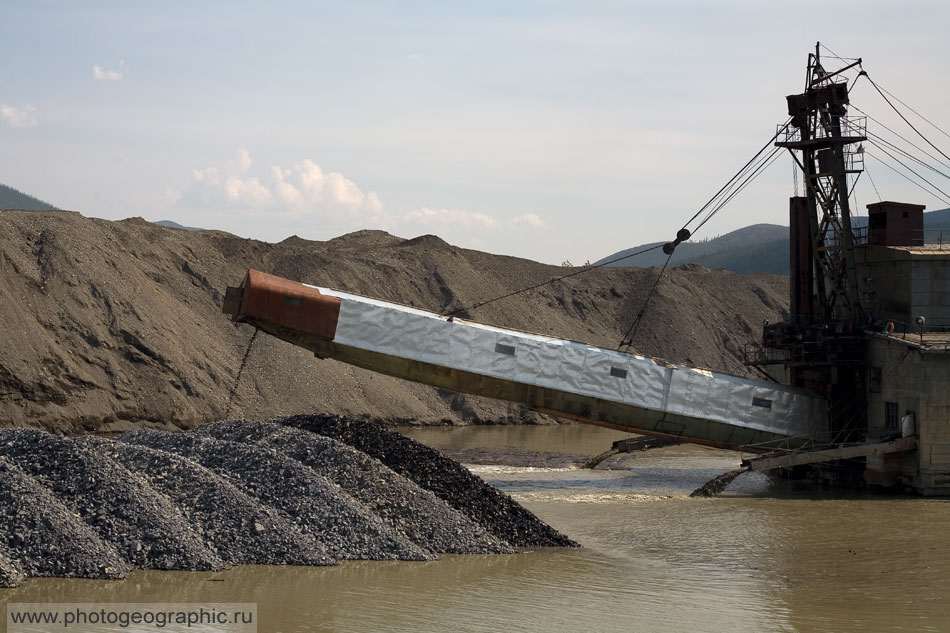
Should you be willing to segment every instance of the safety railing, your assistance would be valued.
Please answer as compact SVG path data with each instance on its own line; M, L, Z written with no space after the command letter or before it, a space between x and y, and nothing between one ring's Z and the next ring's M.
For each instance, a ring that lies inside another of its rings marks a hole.
M915 229L910 232L916 239L911 240L912 244L893 244L896 246L907 246L920 249L939 250L950 250L950 229ZM852 229L853 242L855 246L861 246L871 244L871 230L869 226L865 225L866 226L856 227Z
M867 116L858 116L852 117L846 115L839 117L840 127L840 138L849 139L866 139ZM779 124L777 128L776 137L776 144L791 143L798 143L802 141L802 130L791 125ZM832 125L818 125L815 129L809 130L809 140L836 138Z

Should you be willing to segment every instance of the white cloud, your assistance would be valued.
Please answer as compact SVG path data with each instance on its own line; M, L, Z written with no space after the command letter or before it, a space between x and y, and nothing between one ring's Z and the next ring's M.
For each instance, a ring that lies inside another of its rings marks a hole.
M120 60L117 70L110 70L104 69L98 65L93 65L93 79L101 81L118 81L123 79L127 71L127 65L124 60Z
M21 108L18 108L4 104L0 104L0 117L5 123L11 127L19 128L32 127L37 125L39 120L37 110L34 106L27 105Z
M181 197L181 192L176 191L170 188L166 188L163 193L163 198L166 203L172 205L177 203Z
M258 178L254 177L243 180L235 176L231 176L225 181L223 186L223 190L228 201L251 207L264 207L270 205L273 201L273 196L269 188L262 184Z
M486 243L494 243L498 235L525 233L548 226L537 213L526 213L513 217L499 218L484 212L450 207L423 206L395 212L387 211L376 192L364 190L354 181L341 173L327 170L312 159L305 158L290 166L273 165L265 168L257 164L245 148L237 148L229 160L222 160L220 164L192 170L190 184L182 190L165 190L163 197L166 204L192 210L212 211L229 215L228 222L266 222L264 230L276 236L291 231L307 233L317 227L322 231L345 232L366 228L378 228L400 235L434 233L454 243L483 249Z
M244 174L250 169L252 162L248 151L243 148L238 148L236 151L236 158L228 163L232 170L239 174Z
M488 214L481 212L476 212L455 208L442 208L422 207L399 214L382 214L376 218L382 226L396 230L403 226L409 226L427 230L440 230L456 227L474 229L497 229L503 227L519 228L524 227L539 229L547 228L547 224L537 213L526 213L503 222Z
M495 228L499 226L499 222L494 218L482 212L472 212L459 209L455 209L422 207L403 214L386 216L386 219L396 224L413 224L428 227L436 227L455 226L472 227Z
M324 208L347 211L352 213L361 212L377 213L382 211L382 204L375 192L364 193L354 182L337 172L324 172L322 168L310 159L305 159L292 168L286 169L274 165L271 170L272 186L278 198L284 203L299 211L305 211L310 208Z
M356 183L337 172L326 172L314 161L306 159L290 168L275 165L259 176L250 172L253 162L248 151L240 147L224 168L212 167L192 170L192 184L175 199L182 204L223 205L297 218L324 213L364 216L381 212L384 207L375 192L364 193ZM174 196L166 196L167 201Z
M422 59L424 57L420 54L414 53L408 55L407 60L413 62L418 61Z
M547 228L547 223L543 221L539 215L534 213L527 213L516 217L511 220L512 226L527 226L540 229Z

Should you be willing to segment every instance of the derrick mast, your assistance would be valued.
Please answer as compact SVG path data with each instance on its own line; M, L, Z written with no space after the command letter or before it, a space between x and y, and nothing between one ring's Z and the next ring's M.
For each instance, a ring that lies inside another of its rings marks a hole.
M863 393L864 353L863 333L868 321L861 304L856 267L847 175L861 172L864 163L859 143L865 140L866 118L848 116L849 86L842 73L860 61L830 73L824 66L817 48L809 57L804 92L786 97L790 120L778 128L775 145L788 149L803 175L804 196L790 198L790 320L765 327L764 340L768 357L759 364L784 363L790 384L826 392L831 402L829 441L859 440L866 425Z
M823 324L834 325L839 331L863 328L864 316L859 301L854 252L854 240L851 223L847 174L861 172L862 156L854 147L865 139L866 118L848 117L847 110L849 101L847 80L836 80L845 68L830 74L823 67L817 50L809 56L805 93L787 96L790 123L781 127L775 145L788 149L804 174L805 193L804 200L793 198L792 206L803 206L807 212L808 228L811 243L812 289L800 288L798 296L792 299L801 304L797 313L807 312L807 316L818 318Z

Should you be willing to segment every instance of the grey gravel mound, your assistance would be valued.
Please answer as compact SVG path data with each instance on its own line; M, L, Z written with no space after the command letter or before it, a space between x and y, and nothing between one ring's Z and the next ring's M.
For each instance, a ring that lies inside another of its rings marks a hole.
M225 441L188 434L140 430L121 434L119 440L172 452L193 460L227 479L249 495L288 514L305 534L311 534L320 541L335 559L372 559L431 560L435 555L416 545L404 535L393 530L361 504L346 494L337 486L308 467L273 450L241 443Z
M49 490L134 566L143 568L185 570L213 570L223 568L224 562L206 547L203 541L172 503L165 497L154 491L144 480L94 449L69 439L34 430L18 429L1 429L0 434L0 453Z
M25 575L19 565L13 563L5 547L0 546L0 588L8 588L16 586L25 579Z
M378 460L393 470L429 490L499 538L515 546L578 546L575 542L541 521L533 514L506 495L471 473L462 465L442 455L437 451L374 422L331 415L298 415L276 420L283 424L340 440Z
M384 522L407 536L418 545L439 553L500 553L512 551L510 547L436 496L371 457L337 440L270 422L244 421L223 421L196 427L194 433L226 440L255 443L275 449L284 455L298 461L331 480L381 518Z
M24 576L54 576L100 578L122 578L130 568L112 546L102 541L93 529L76 516L46 488L4 457L0 456L0 579L5 587L14 585Z
M225 562L233 564L324 565L336 564L322 545L309 535L304 535L289 517L241 491L230 482L197 463L176 454L143 446L88 436L81 441L93 446L104 455L143 477L156 490L170 498L207 543Z

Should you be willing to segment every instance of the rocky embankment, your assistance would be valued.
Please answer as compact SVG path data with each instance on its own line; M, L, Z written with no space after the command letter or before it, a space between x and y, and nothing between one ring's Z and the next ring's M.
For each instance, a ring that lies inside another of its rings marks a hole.
M132 568L214 571L234 564L331 565L342 559L432 560L440 553L503 553L524 546L569 546L576 545L508 497L436 451L374 423L335 416L298 416L264 422L228 421L209 424L187 433L136 429L112 439L93 436L63 437L32 429L0 429L0 586L13 586L28 577L51 576L121 579Z

